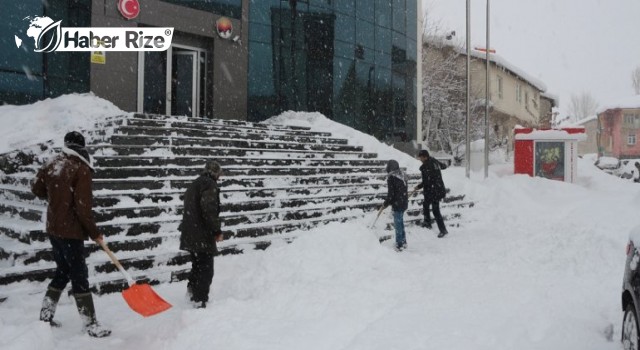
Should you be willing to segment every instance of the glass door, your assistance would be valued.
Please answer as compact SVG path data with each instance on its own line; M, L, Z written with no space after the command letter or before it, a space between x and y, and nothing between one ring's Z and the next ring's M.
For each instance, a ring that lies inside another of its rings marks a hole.
M197 110L199 105L198 96L198 55L196 51L186 50L174 50L172 57L172 68L171 72L172 76L171 115L176 115L194 117L198 116Z
M208 116L208 109L203 92L206 88L208 81L206 77L208 70L206 51L202 49L178 46L174 46L163 52L139 52L139 64L141 68L138 72L138 112L145 113L194 117Z

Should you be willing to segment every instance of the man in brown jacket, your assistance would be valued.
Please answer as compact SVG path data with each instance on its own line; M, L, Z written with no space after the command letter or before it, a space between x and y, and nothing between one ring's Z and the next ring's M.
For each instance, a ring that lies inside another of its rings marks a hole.
M65 134L63 151L45 165L38 172L31 190L38 198L48 200L46 228L52 247L53 256L57 267L44 298L39 319L59 328L59 323L53 320L57 304L66 285L71 281L73 294L86 331L91 337L104 337L110 335L111 331L99 325L96 319L94 306L88 282L88 272L84 255L84 242L88 237L98 243L103 239L97 228L92 211L92 169L90 157L85 147L84 137L76 131Z

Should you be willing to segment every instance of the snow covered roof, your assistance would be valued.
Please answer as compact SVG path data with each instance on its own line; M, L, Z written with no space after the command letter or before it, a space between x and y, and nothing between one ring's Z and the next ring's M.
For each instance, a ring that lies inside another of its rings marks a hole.
M636 95L634 96L629 96L621 98L616 99L602 105L596 112L596 114L600 114L608 110L613 109L621 108L622 109L631 109L640 108L640 95Z
M517 67L499 55L494 53L490 53L490 60L499 67L509 71L535 87L542 92L545 92L547 89L546 85L540 80L530 75L523 70ZM456 41L446 40L446 37L435 35L428 35L424 34L423 39L424 43L434 44L440 47L448 46L452 48L462 55L466 55L466 48ZM471 49L471 56L482 60L486 60L486 52L475 49ZM547 97L551 98L559 103L559 97L549 94Z
M555 107L559 107L560 103L560 99L558 95L553 94L549 92L543 92L539 95L542 97L549 99L553 101Z
M545 92L547 89L546 85L541 81L539 79L535 78L497 54L493 53L490 53L489 56L490 61L497 65L497 66L509 71L523 80L529 83L535 87L542 92ZM482 60L486 60L486 52L474 49L471 49L471 56ZM461 50L462 55L466 55L466 50Z
M597 119L597 115L592 115L594 116L590 116L577 121L573 124L577 125L583 125L589 122Z

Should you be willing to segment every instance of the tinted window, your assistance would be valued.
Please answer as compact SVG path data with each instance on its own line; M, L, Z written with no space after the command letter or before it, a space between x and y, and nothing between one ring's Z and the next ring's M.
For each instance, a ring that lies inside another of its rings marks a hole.
M219 14L225 16L236 18L240 18L242 9L242 0L162 0L162 1L199 10Z

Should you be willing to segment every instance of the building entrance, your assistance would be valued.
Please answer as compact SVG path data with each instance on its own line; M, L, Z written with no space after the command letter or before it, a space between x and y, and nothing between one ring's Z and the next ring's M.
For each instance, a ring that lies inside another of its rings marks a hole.
M194 117L209 116L206 100L207 92L207 79L208 63L206 50L198 48L178 45L173 45L165 52L140 52L139 57L139 65L142 69L138 69L138 111L146 113Z

